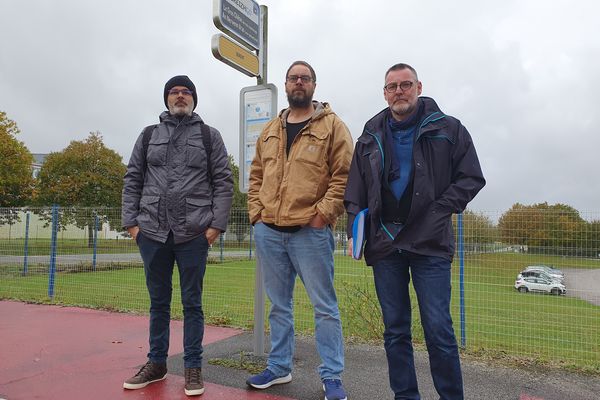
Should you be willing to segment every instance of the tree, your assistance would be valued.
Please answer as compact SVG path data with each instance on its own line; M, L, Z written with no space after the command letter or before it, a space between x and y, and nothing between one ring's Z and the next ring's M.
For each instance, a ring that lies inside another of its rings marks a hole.
M31 154L24 144L16 139L16 135L20 133L16 123L6 117L6 113L0 111L0 207L16 207L24 205L29 201L33 188L32 166L33 158Z
M509 210L500 217L499 224L500 233L503 241L508 244L527 245L530 252L550 252L556 254L577 254L582 250L581 234L585 229L586 223L577 210L570 206L563 204L550 205L546 202L527 206L517 203Z
M240 245L249 231L249 222L247 210L247 194L240 191L239 186L239 167L236 165L232 155L229 155L229 164L232 172L234 183L234 193L230 218L230 229L235 235Z
M502 241L507 244L527 245L534 231L539 231L542 226L536 226L536 222L541 220L542 216L532 207L523 205L519 203L515 203L511 208L500 217L498 224Z
M600 257L600 220L593 220L593 221L586 223L585 230L581 233L580 237L580 241L585 249L587 249L586 255L593 257Z
M40 171L37 201L43 205L57 204L61 206L61 227L73 222L80 228L88 228L89 245L92 243L94 222L96 216L100 217L100 222L109 222L112 227L120 226L120 214L113 212L109 212L108 208L120 206L123 181L126 168L120 155L103 144L102 137L99 132L93 132L83 141L73 141L63 151L49 154ZM42 214L46 219L50 219L48 210L44 210Z
M489 217L481 213L476 213L466 209L463 213L463 233L464 241L468 251L480 251L482 245L496 242L498 239L498 230Z
M31 166L33 162L33 157L22 141L18 141L16 137L20 132L15 122L7 118L6 113L0 111L0 207L19 207L25 205L30 201L33 190L33 179ZM8 223L12 224L18 221L18 212L10 209L0 213L0 224Z

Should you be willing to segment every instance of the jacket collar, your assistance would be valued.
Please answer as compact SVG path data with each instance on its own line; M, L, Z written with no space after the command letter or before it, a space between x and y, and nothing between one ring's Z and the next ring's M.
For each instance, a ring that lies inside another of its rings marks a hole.
M315 109L311 117L310 116L310 121L314 121L323 117L333 112L331 109L329 104L326 102L311 101ZM283 128L286 126L287 118L290 112L290 108L288 107L280 112L279 115Z
M425 132L442 128L442 127L446 126L446 116L440 109L434 99L429 97L421 96L418 101L423 103L423 113L417 125L418 127L418 134L417 139ZM389 107L386 107L369 120L365 125L363 133L358 140L362 142L370 141L372 136L376 136L379 141L383 141L385 134L385 126L386 116L389 111Z
M180 123L179 119L171 115L170 111L165 111L160 114L159 119L161 123L163 122L170 123L175 125L182 124L186 125L194 123L203 122L202 118L197 114L194 111L191 116L185 116Z

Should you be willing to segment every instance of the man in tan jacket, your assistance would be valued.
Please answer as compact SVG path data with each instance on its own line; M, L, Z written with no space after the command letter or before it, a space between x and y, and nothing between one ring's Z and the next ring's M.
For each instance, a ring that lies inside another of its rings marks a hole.
M351 136L346 126L327 104L311 100L317 83L313 67L303 61L295 61L287 71L285 86L289 107L267 124L256 143L256 153L251 166L248 196L249 219L254 226L258 259L262 266L266 292L272 305L269 316L271 332L271 349L265 371L248 379L246 384L257 389L265 389L273 385L290 382L294 347L293 292L296 276L302 280L314 309L316 345L322 362L318 370L322 382L326 400L343 400L347 398L341 380L344 364L342 329L334 286L334 241L332 230L337 218L344 212L343 197L353 150Z

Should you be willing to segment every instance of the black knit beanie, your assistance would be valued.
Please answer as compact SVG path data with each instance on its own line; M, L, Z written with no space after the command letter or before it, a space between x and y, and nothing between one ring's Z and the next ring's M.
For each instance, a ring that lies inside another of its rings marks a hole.
M190 80L188 76L184 75L179 75L169 79L165 85L164 92L164 103L168 110L168 104L167 100L169 91L176 86L183 86L193 92L193 98L194 104L192 110L196 108L197 102L197 96L196 89L194 83Z

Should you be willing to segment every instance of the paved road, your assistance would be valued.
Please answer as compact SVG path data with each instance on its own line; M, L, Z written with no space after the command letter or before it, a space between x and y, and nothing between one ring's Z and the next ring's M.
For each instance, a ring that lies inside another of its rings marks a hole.
M142 261L139 252L131 253L97 254L97 262L128 262L141 263ZM84 262L92 262L93 254L58 254L56 257L56 264L61 265L77 264ZM231 250L223 250L223 257L226 259L248 259L250 255L248 250L235 251ZM4 255L0 257L0 265L23 265L23 256ZM28 263L32 265L35 264L44 264L48 265L50 261L50 255L40 255L38 256L28 256ZM209 252L209 258L213 259L217 259L221 257L221 250L217 247L213 247ZM336 254L342 254L344 250L336 250ZM252 254L252 259L255 259L255 252L253 249Z
M104 254L97 254L97 262L128 262L141 263L142 261L139 252L132 253ZM83 262L92 262L93 254L60 254L56 256L56 263L59 265L77 264ZM19 265L23 264L23 256L12 256L0 256L0 265L16 264ZM49 264L50 260L50 255L41 255L39 256L28 256L28 264ZM250 252L246 251L232 251L228 250L223 252L223 258L248 258ZM214 248L209 251L209 258L218 258L222 255L218 248ZM254 251L252 255L254 258Z
M142 262L139 253L123 253L121 254L97 254L97 262ZM56 260L57 264L62 265L75 264L83 262L91 262L93 257L92 254L73 254L69 255L57 255ZM23 256L0 256L0 265L15 264L19 265L23 263ZM28 264L49 264L50 260L50 255L41 255L39 256L28 256Z
M567 289L567 296L576 297L587 301L593 304L600 306L600 269L570 269L562 269L565 276L565 280L564 282Z
M583 376L560 371L538 371L509 368L463 359L462 364L466 399L479 400L598 400L600 391L600 378ZM380 346L347 344L346 349L346 370L343 377L350 399L362 400L373 399L392 399L393 395L388 384L387 367L384 349ZM320 362L316 352L313 338L297 337L294 364L293 379L290 384L272 387L267 392L276 395L299 399L323 399L316 369ZM246 333L210 344L205 349L205 359L239 359L240 352L252 353L252 334ZM225 386L243 389L248 375L246 371L219 366L206 363L203 371L206 380ZM415 361L422 400L433 400L438 398L430 376L427 354L418 350L415 355ZM177 374L181 373L181 355L177 355L169 359L170 371Z
M0 301L0 314L3 318L0 324L0 398L11 400L45 399L49 400L100 399L190 400L183 394L182 347L183 325L181 321L171 321L171 356L168 360L169 374L166 380L139 391L123 391L122 379L132 374L145 359L147 348L147 317L94 310ZM198 400L309 400L324 399L316 370L320 362L315 349L314 338L297 336L292 382L262 391L249 390L245 384L248 372L211 363L217 359L239 359L240 352L251 353L253 334L232 329L207 326L204 339L205 344L203 373L208 391ZM558 371L514 369L463 359L465 398L471 400L597 400L600 392L600 377L584 376ZM392 399L392 395L388 385L385 355L382 346L346 344L346 367L343 378L351 400ZM418 350L415 355L415 362L422 400L438 399L429 372L427 353Z

